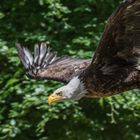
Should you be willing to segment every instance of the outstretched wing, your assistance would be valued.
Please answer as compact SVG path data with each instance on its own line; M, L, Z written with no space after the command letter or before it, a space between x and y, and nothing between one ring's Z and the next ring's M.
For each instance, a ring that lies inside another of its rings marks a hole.
M27 47L22 46L19 44L16 45L20 59L22 62L26 70L27 74L30 78L39 79L45 79L54 80L62 82L67 82L75 76L80 74L82 71L88 67L91 61L92 60L86 59L77 59L66 57L57 57L56 52L52 52L45 42L40 44L40 45L38 44L34 46L34 54L33 56L27 48Z
M102 71L103 74L108 75L113 72L114 73L116 69L118 69L125 66L136 67L138 64L139 59L140 61L140 0L125 0L117 9L111 16L108 20L106 27L99 45L93 58L92 62L92 66L93 66L95 70Z

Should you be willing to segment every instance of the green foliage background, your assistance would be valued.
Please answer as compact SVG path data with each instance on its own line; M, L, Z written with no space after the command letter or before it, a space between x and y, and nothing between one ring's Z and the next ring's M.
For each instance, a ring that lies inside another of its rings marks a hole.
M28 79L25 75L25 73L17 55L15 46L15 42L20 42L33 45L32 44L43 41L49 41L53 50L57 50L60 55L70 55L77 57L90 58L95 50L97 46L104 28L106 19L114 10L119 3L117 0L38 0L1 0L0 3L0 140L66 140L140 140L140 93L136 90L112 97L99 99L83 99L79 101L72 101L54 104L50 106L47 102L47 95L62 84L56 82L46 81L37 81Z

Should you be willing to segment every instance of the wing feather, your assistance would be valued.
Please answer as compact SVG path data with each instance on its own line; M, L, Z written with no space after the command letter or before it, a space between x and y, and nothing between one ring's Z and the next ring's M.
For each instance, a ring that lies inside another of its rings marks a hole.
M124 66L131 67L136 67L138 64L139 66L138 61L140 61L140 0L125 0L117 9L111 16L108 20L106 27L101 40L94 56L92 62L92 66L95 70L102 71L102 73L106 73L108 75L112 73L112 71L114 75L117 70L117 69L121 69L121 67L126 67Z
M33 62L33 58L29 51L28 50L28 49L24 47L23 50L20 45L21 44L17 44L18 52L22 62L25 68L26 69L30 69L31 66Z
M51 51L51 49L44 43L39 44L41 45L37 44L35 45L34 50L34 59L33 57L27 48L24 47L19 44L16 45L18 52L20 58L26 70L27 74L30 78L39 79L47 79L54 80L62 82L67 82L73 78L71 77L73 77L79 74L88 67L91 61L92 60L86 59L76 59L68 57L57 57L56 52Z

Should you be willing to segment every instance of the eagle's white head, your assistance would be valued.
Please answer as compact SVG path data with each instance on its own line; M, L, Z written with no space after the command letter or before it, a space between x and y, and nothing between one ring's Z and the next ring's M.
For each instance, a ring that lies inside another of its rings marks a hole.
M80 99L85 95L86 91L83 83L78 77L74 77L74 78L70 80L70 82L66 85L57 89L58 90L55 90L53 94L51 94L48 98L48 103L58 102L72 99L74 100L78 100Z

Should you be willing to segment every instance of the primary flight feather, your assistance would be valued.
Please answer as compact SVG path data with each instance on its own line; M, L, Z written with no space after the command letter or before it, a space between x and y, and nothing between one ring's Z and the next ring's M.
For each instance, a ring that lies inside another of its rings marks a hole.
M64 82L66 85L55 90L53 94L49 96L48 101L50 103L72 99L77 100L83 97L102 97L109 96L123 92L129 90L140 87L140 67L139 63L140 59L140 0L124 0L120 5L113 14L109 18L100 42L93 59L79 59L67 57L58 57L56 52L51 51L47 44L45 43L38 44L34 46L34 55L31 54L29 50L25 47L19 44L16 45L18 52L20 58L26 70L27 74L30 78L39 79L44 79L55 80L60 82Z

